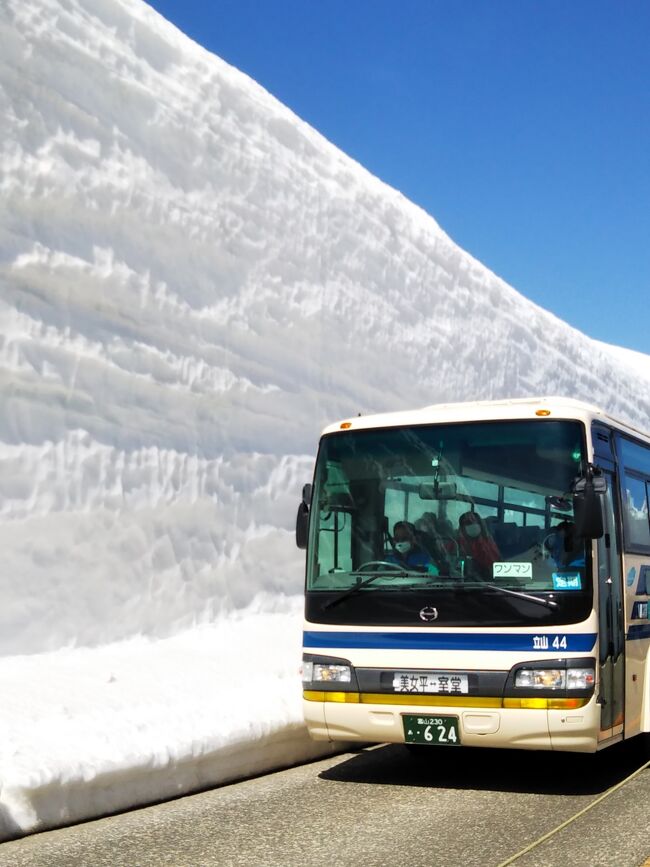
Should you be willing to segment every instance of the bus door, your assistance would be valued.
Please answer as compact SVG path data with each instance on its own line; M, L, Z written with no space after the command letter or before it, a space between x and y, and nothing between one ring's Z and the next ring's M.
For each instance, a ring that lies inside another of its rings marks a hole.
M603 512L604 534L597 542L598 564L599 628L599 656L600 682L599 701L601 705L601 728L599 740L604 740L622 734L624 719L624 693L625 641L623 607L622 572L616 516L615 493L615 477L612 468L608 468L605 461L599 460L607 479L607 491L603 498Z

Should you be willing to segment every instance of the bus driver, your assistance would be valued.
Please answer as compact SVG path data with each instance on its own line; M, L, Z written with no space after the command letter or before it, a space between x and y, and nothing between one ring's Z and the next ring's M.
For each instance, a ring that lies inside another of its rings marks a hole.
M400 566L435 575L439 574L439 570L434 564L429 556L418 544L414 525L406 521L399 521L394 525L393 538L393 552L386 556L387 562L393 562Z

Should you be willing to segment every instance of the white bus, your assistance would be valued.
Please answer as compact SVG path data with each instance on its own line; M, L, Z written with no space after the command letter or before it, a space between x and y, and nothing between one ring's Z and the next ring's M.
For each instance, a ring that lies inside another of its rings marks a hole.
M304 718L315 740L498 747L592 752L650 729L649 605L650 595L650 437L588 405L563 397L431 406L420 410L354 418L326 427L320 443L313 485L305 485L296 528L297 545L307 549L303 669Z

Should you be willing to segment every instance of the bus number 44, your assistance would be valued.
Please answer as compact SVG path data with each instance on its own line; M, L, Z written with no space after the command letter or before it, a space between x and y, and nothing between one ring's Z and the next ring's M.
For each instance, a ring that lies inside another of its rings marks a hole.
M549 647L549 636L543 635L533 636L533 649L538 650L547 650ZM550 645L555 649L567 649L567 636L555 636Z

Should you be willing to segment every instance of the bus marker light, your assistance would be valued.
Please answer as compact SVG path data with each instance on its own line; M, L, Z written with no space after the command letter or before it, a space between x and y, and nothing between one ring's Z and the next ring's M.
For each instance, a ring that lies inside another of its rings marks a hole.
M582 707L589 701L585 698L566 698L564 699L548 699L548 709L574 709Z
M569 668L567 671L567 689L588 689L594 686L595 680L595 673L594 669L588 668Z
M519 710L573 710L576 708L583 707L590 702L588 698L503 698L503 707L511 708L515 708Z
M548 703L547 699L541 698L524 698L520 700L522 709L545 709L548 707Z
M349 429L353 426L351 422L344 422L340 424L340 429L345 430Z
M539 409L535 411L535 415L542 417L546 417L551 415L551 411L547 409Z
M589 698L556 698L503 698L503 707L513 709L554 709L558 710L575 709L583 707L589 702Z

